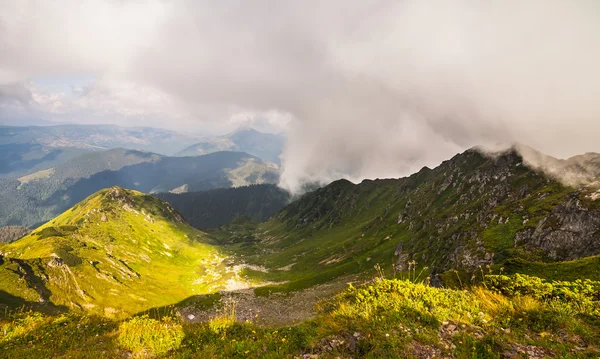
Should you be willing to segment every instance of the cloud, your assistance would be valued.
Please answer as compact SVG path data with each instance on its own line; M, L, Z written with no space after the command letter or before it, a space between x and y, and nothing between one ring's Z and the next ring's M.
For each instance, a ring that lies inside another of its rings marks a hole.
M431 166L470 146L519 141L559 157L598 149L597 138L600 128L600 42L600 3L594 0L454 1L418 0L390 1L266 1L239 2L226 0L217 2L199 1L64 1L58 7L55 2L2 2L3 11L0 15L0 81L23 81L45 74L87 73L98 78L98 87L90 91L73 107L86 114L105 111L130 121L167 121L167 125L180 128L196 124L215 131L246 122L288 129L288 141L283 160L282 184L294 190L306 181L326 181L342 176L354 179L406 175L425 165Z

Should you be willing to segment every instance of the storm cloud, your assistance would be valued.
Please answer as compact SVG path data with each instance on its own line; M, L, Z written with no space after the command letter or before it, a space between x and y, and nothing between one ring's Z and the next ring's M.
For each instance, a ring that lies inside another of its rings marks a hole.
M59 96L62 117L72 114L81 122L100 113L113 113L113 122L140 125L149 117L171 128L232 126L241 113L288 132L281 185L296 191L306 182L398 176L409 174L425 165L432 166L462 150L475 145L521 142L557 157L598 150L597 135L600 131L600 3L594 0L454 1L415 0L393 1L222 1L60 1L0 2L0 84L26 84L41 76L91 75L96 79L80 91ZM30 86L34 93L46 91Z

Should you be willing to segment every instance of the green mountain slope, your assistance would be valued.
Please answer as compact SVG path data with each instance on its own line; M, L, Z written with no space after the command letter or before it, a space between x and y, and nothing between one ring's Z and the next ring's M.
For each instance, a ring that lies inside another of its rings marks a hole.
M241 187L216 189L198 192L180 193L158 193L154 195L170 204L186 219L189 224L198 229L216 228L228 224L237 217L244 217L256 221L265 221L288 204L290 197L289 193L272 184L261 184Z
M54 356L85 357L184 357L247 358L314 357L417 358L430 357L481 358L558 357L581 358L598 356L600 282L580 279L600 280L600 196L597 187L567 187L526 164L515 149L491 157L471 149L431 169L425 168L408 178L366 181L356 185L342 179L299 198L264 223L239 220L205 234L186 225L174 208L150 196L116 187L99 192L22 239L0 247L0 303L13 307L23 305L39 309L71 310L77 313L54 317L37 314L10 314L0 322L0 348L11 357ZM139 312L146 313L120 322L101 317L120 317ZM507 275L513 272L531 273L537 276ZM101 316L80 316L80 312L90 312ZM434 288L441 284L460 288ZM330 297L345 286L347 290Z
M164 192L174 190L198 191L202 190L262 183L275 183L278 179L278 167L252 156L237 152L222 152L196 157L167 157L145 152L122 149L114 149L109 151L93 152L80 156L61 165L16 179L0 180L0 201L3 205L0 209L0 225L17 225L32 226L49 220L91 194L101 189L116 185L128 188L134 188L143 192Z
M243 128L226 135L204 140L193 145L176 154L176 156L196 156L221 151L234 151L245 152L251 154L268 161L279 164L285 141L283 136L260 132L250 128Z
M426 168L408 178L385 180L366 180L356 185L342 179L306 195L288 206L266 223L249 227L232 226L215 233L224 242L239 240L239 251L246 253L248 262L273 269L268 273L248 272L260 278L277 281L284 279L291 280L286 285L272 290L282 290L302 288L347 274L370 271L376 263L389 272L423 271L422 277L431 276L433 282L459 280L452 270L462 273L461 281L469 281L472 274L488 266L512 268L535 272L535 266L544 263L557 263L600 254L600 203L594 188L575 189L563 186L549 177L528 167L515 149L494 157L487 156L476 150L469 150L443 163L433 170ZM593 269L577 276L600 279Z
M1 247L0 266L0 302L8 302L10 298L20 298L27 303L36 303L45 309L56 308L90 312L108 316L124 316L159 306L172 304L196 294L212 293L242 281L235 272L227 268L227 256L220 251L205 234L188 226L174 209L162 201L139 192L113 187L93 195L20 240Z

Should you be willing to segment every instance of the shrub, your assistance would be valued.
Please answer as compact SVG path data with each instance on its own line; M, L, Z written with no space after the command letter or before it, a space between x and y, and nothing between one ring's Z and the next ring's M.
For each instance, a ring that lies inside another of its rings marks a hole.
M489 288L511 297L525 295L533 297L537 299L546 301L555 306L560 306L566 304L572 309L577 312L595 315L600 313L600 282L588 280L564 281L555 281L549 282L537 277L518 274L509 276L505 275L489 275L485 276L484 284Z
M128 350L132 351L134 355L147 355L154 356L164 354L171 350L179 348L185 336L182 326L176 322L173 318L165 317L160 320L151 319L146 315L138 317L135 317L121 324L119 328L119 334L118 338L120 346Z

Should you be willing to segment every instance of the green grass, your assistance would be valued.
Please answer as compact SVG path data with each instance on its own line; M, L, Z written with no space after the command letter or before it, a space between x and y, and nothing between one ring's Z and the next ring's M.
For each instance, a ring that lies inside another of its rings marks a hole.
M542 262L532 262L519 259L515 259L504 263L505 271L509 273L521 273L535 276L549 280L568 280L572 281L585 278L597 281L600 281L600 256L592 256L571 261L546 263Z
M32 302L37 302L41 296L40 291L47 292L47 297L42 299L56 306L103 315L123 317L157 307L174 304L193 295L213 293L224 288L228 280L237 278L235 273L226 271L227 255L206 234L177 221L177 214L158 199L133 191L114 188L99 192L18 241L3 247L5 261L0 272L0 288L9 295L20 297ZM23 266L28 266L32 269L20 280ZM51 265L55 256L59 257L63 265ZM36 282L40 283L37 292L31 285Z
M593 306L575 307L567 299L532 296L511 291L509 295L501 294L502 286L512 283L500 281L490 288L474 287L469 290L442 289L402 280L390 280L380 278L364 286L350 287L339 294L318 304L316 317L294 326L280 327L261 327L250 322L240 323L232 320L233 307L206 323L187 324L171 316L158 319L142 316L119 322L98 317L68 315L50 316L33 313L16 314L0 322L0 353L11 358L49 357L98 358L120 357L128 354L136 357L183 358L281 358L316 354L320 358L352 357L369 358L419 358L426 353L459 358L496 358L526 346L556 357L583 358L599 356L600 322L598 318L598 289L586 294ZM527 283L540 283L530 276Z

